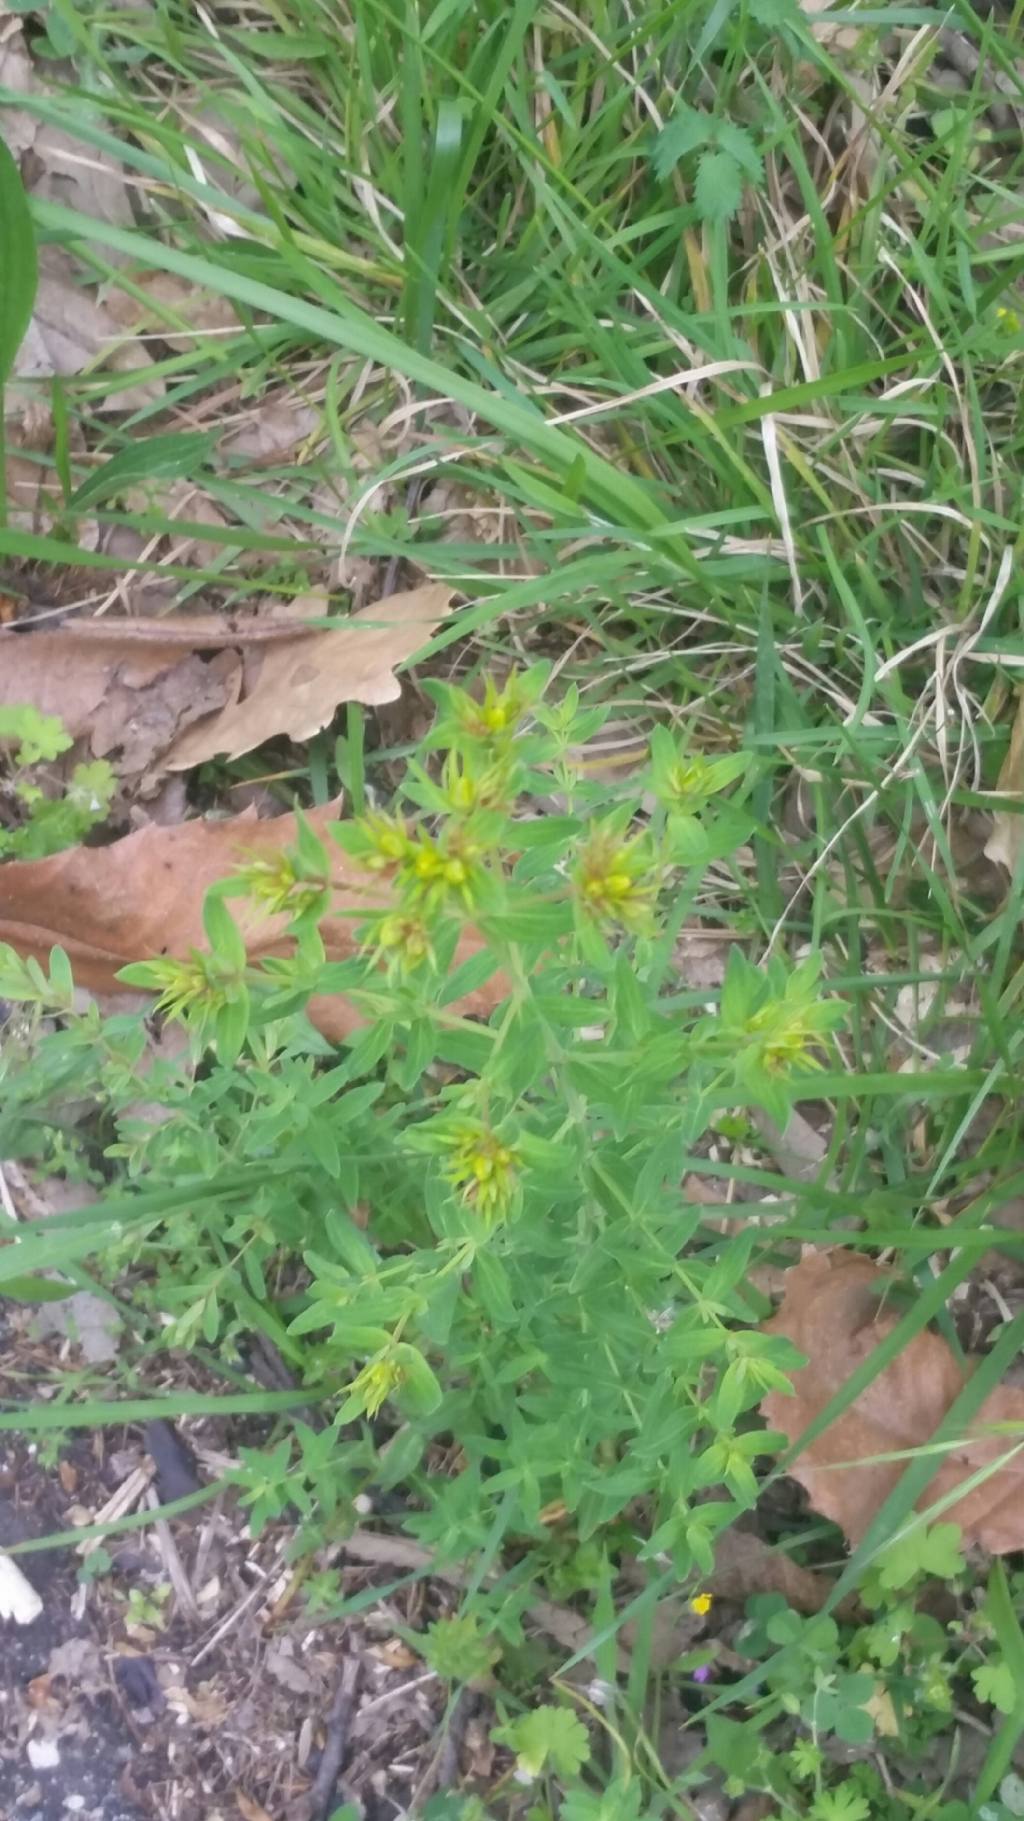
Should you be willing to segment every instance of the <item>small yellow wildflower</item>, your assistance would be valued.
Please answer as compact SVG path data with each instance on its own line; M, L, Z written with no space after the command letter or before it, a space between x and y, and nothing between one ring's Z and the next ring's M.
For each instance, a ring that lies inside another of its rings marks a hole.
M485 1217L494 1218L505 1212L513 1199L517 1179L518 1155L485 1126L474 1124L463 1128L455 1137L453 1151L445 1171L448 1180L461 1190L464 1199Z
M475 865L480 849L458 828L441 843L424 834L418 835L414 843L410 843L407 855L400 872L400 878L411 885L417 896L429 904L450 895L458 899L466 909L471 906L475 879Z
M648 928L651 920L651 902L655 889L655 882L648 859L636 840L624 842L600 830L588 841L581 854L576 873L577 888L586 906L594 917L640 932Z
M820 1060L811 1046L821 1041L821 1025L809 1014L811 1008L798 1004L788 1005L776 1002L768 1005L748 1020L747 1029L761 1039L761 1054L763 1065L770 1073L786 1073L795 1069L820 1067Z
M1021 326L1021 321L1017 311L1008 306L997 306L996 315L1002 329L1008 333L1019 333Z
M360 1399L367 1415L375 1416L387 1400L403 1382L405 1377L404 1369L395 1360L385 1357L371 1361L361 1369L349 1388L349 1397Z
M326 879L301 878L293 861L286 852L267 859L255 858L239 871L250 897L270 914L287 912L294 916L301 914L315 905L326 888Z
M713 1604L713 1595L706 1593L701 1593L692 1598L689 1602L689 1610L697 1616L704 1617L710 1612Z
M499 739L512 732L522 717L526 705L520 685L520 679L513 674L499 691L491 675L486 678L484 700L480 704L468 695L463 696L460 706L460 718L466 731L477 738Z
M428 926L417 916L399 913L394 913L383 918L376 930L376 940L379 951L389 962L393 961L399 969L412 968L433 957Z
M478 772L468 759L452 751L445 762L442 781L448 804L459 815L478 809L493 808L504 805L508 798L509 763L507 758L498 760Z
M218 996L207 958L193 950L188 960L159 957L148 963L152 985L159 994L155 1008L170 1018L180 1018L204 1003L212 1007Z
M401 817L374 814L360 820L360 827L370 844L370 850L364 857L364 862L369 870L382 873L395 870L409 858L412 846L406 823Z

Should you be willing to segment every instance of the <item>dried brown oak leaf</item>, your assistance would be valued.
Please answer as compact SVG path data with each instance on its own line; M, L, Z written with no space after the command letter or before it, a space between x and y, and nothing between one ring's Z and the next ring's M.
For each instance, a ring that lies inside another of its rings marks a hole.
M310 595L268 615L237 621L213 614L69 622L55 630L0 633L0 706L29 705L61 719L73 739L86 739L94 757L110 757L121 778L154 780L163 769L183 770L221 754L236 758L278 734L303 741L329 723L341 702L386 703L401 693L393 670L414 655L446 613L452 594L443 587L427 585L367 607L330 630L307 625L326 611L326 596Z
M329 724L340 702L383 704L397 699L401 689L393 671L416 654L448 611L452 591L433 583L374 603L331 630L297 631L295 640L267 644L260 649L250 675L248 663L242 699L184 733L167 756L168 767L178 771L217 757L238 758L276 735L302 742ZM306 619L324 613L324 597L307 596L293 608L304 608Z
M202 923L202 900L208 888L254 858L267 858L295 844L298 828L293 814L262 822L249 812L226 821L194 821L171 827L151 825L103 848L77 847L38 861L9 862L0 867L0 938L23 956L45 961L55 943L69 954L76 983L97 993L118 990L117 971L128 962L169 955L180 959L206 946ZM339 819L336 804L307 811L307 820L326 844L331 868L332 909L320 925L328 960L343 960L355 952L359 910L381 908L387 889L367 875L337 847L327 831ZM244 899L231 903L251 960L291 951L283 915L269 916ZM315 997L306 1009L314 1025L332 1041L341 1041L364 1021L344 996ZM508 987L496 977L458 1003L464 1013L486 1013L505 996ZM480 945L470 934L460 943L459 958L464 959Z
M814 1508L837 1523L852 1543L858 1542L902 1475L908 1461L876 1458L926 1447L964 1385L966 1376L945 1341L927 1330L915 1336L836 1420L802 1452L788 1470L804 1487ZM794 1442L891 1332L901 1317L893 1302L894 1277L870 1261L839 1248L831 1253L810 1253L787 1273L783 1304L765 1328L790 1340L808 1361L792 1378L794 1396L770 1391L760 1406L766 1421ZM943 1518L960 1525L964 1540L998 1555L1024 1547L1024 1459L1015 1455L943 1512ZM1014 1436L992 1432L992 1424L1024 1424L1024 1390L1000 1386L984 1399L965 1437L949 1450L921 1498L922 1509L945 1498L979 1472L1013 1453Z
M95 758L110 757L122 779L136 779L148 771L192 722L236 699L242 686L242 660L237 650L220 650L208 663L198 654L202 648L231 642L225 629L215 638L207 621L177 619L161 632L160 622L104 620L69 624L53 629L0 635L0 706L29 706L61 720L72 739L84 741ZM197 628L192 650L179 636L182 626Z

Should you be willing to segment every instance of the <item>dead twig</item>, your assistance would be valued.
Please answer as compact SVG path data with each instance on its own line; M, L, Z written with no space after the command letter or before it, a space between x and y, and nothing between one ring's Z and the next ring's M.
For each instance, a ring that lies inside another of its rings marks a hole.
M326 1821L333 1808L337 1784L348 1748L350 1723L362 1671L362 1660L354 1655L343 1660L337 1688L325 1722L326 1737L320 1764L311 1789L296 1808L290 1821Z

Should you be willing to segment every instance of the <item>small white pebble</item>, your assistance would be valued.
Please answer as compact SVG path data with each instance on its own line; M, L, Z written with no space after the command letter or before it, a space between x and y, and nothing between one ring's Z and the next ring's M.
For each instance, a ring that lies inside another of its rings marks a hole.
M374 1509L373 1499L364 1493L358 1493L353 1500L353 1508L358 1515L362 1517L370 1515Z
M63 1806L67 1809L73 1812L80 1812L85 1806L86 1798L80 1794L72 1794L65 1798Z
M603 1708L607 1706L614 1696L615 1690L612 1684L600 1678L596 1678L588 1684L585 1692L592 1703L599 1708Z
M530 1787L536 1781L535 1774L527 1768L517 1765L513 1774L513 1778L515 1782L523 1786Z
M30 1738L27 1745L27 1754L32 1768L36 1770L55 1768L61 1763L59 1749L55 1740L39 1738Z

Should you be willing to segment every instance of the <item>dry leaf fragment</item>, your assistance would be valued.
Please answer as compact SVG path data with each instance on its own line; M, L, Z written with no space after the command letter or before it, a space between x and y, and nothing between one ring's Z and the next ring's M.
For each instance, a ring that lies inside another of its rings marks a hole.
M297 821L293 814L262 822L251 811L226 821L192 821L173 827L151 825L103 848L76 847L38 861L11 861L0 868L0 941L44 963L55 943L68 953L77 984L99 993L115 988L117 971L129 962L167 955L182 958L205 946L201 906L206 889L254 858L268 858L297 842ZM329 855L333 903L320 928L329 960L341 960L354 953L357 922L351 914L380 906L384 888L361 872L328 835L329 826L338 820L337 804L307 811L307 821L324 841ZM231 906L253 960L291 950L284 915L266 916L259 907L240 899ZM313 1023L332 1041L342 1041L362 1020L348 1000L334 994L311 1000L307 1011ZM487 1012L505 996L507 986L497 977L458 1003L464 1012ZM468 934L460 945L460 959L475 951L478 943Z
M772 1547L754 1532L733 1528L723 1532L716 1541L713 1569L703 1584L717 1597L739 1603L756 1594L782 1593L793 1610L810 1615L820 1611L832 1589L833 1582L828 1576L803 1566L783 1550ZM843 1601L838 1610L840 1617L851 1616L851 1602Z
M235 1795L236 1804L243 1821L273 1821L266 1809L256 1800L239 1791Z
M177 351L190 351L197 341L212 335L221 337L238 330L238 314L231 301L216 293L197 291L193 284L173 274L155 270L143 270L131 274L133 286L144 294L142 299L121 288L110 290L104 297L105 307L120 326L135 333L143 332L157 336Z
M906 1451L926 1447L967 1380L949 1347L940 1337L925 1330L914 1337L831 1426L803 1451L788 1471L803 1485L814 1508L838 1523L852 1543L859 1541L907 1467ZM892 1276L870 1261L846 1250L809 1254L787 1274L784 1302L765 1330L786 1336L809 1362L793 1375L793 1397L770 1391L760 1406L766 1421L794 1442L897 1325L899 1314L891 1305ZM1012 1457L1013 1437L990 1432L993 1424L1024 1424L1024 1390L997 1387L980 1405L969 1435L948 1451L920 1501L923 1509L948 1496L986 1467L995 1470L942 1513L961 1527L964 1541L999 1555L1024 1546L1024 1459Z
M174 622L147 643L131 637L135 622L110 621L66 625L57 630L0 634L0 706L30 705L43 714L58 716L73 739L84 739L94 757L114 757L120 777L137 778L152 767L176 737L196 720L238 698L242 683L242 665L237 651L221 651L208 662L170 636ZM196 647L220 641L196 639Z
M1024 842L1024 688L1018 692L1017 707L1008 749L998 775L997 791L1015 797L1019 806L1016 813L998 809L994 814L992 829L983 851L985 858L1004 867L1014 877Z
M74 263L56 247L43 247L40 257L40 273L32 320L14 362L14 381L48 380L55 375L68 377L82 372L84 368L104 364L122 372L140 370L151 366L150 357L137 341L127 339L105 307L78 280ZM148 378L138 385L96 399L97 408L121 411L135 410L162 400L164 391L163 380ZM11 386L12 398L19 403L18 385Z
M301 741L327 725L341 702L385 703L401 693L393 670L416 653L448 609L450 590L427 585L366 608L334 630L321 631L306 624L326 611L325 596L306 596L275 616L236 623L215 614L70 622L54 631L0 633L0 706L28 705L61 719L73 739L86 738L94 757L112 757L121 778L136 778L166 759L167 768L181 771L222 753L235 758L279 733Z
M182 735L166 758L169 769L186 769L221 755L235 759L280 734L300 742L313 736L331 721L340 702L381 704L396 700L401 690L393 671L416 654L448 611L452 591L438 585L426 585L369 605L335 629L304 633L294 647L286 641L263 648L251 680L247 673L243 699ZM302 602L307 619L324 612L324 597L306 596Z
M320 411L293 398L288 396L261 402L241 424L221 439L220 449L223 454L260 462L274 462L323 429L323 416Z

